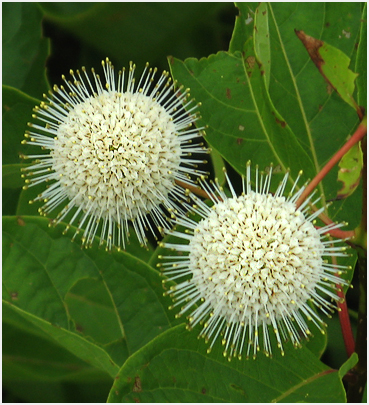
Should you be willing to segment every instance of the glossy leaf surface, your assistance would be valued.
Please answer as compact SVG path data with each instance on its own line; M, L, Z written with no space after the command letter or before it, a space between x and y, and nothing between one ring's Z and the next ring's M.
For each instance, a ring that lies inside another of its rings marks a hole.
M182 402L296 402L302 399L308 402L340 402L345 400L343 386L337 371L331 370L314 358L307 349L292 350L282 358L278 353L271 359L261 355L254 361L233 359L230 363L223 357L221 347L206 356L206 347L202 341L197 339L195 334L187 332L182 324L161 335L129 359L121 369L109 396L108 402L176 402L180 398Z
M77 356L114 375L116 368L115 361L121 364L125 358L171 325L167 312L167 306L163 302L160 276L143 262L126 253L110 254L100 250L81 250L79 246L60 234L64 226L48 229L48 220L40 218L26 217L5 217L3 224L3 276L4 298L14 311L39 328ZM84 301L76 313L74 302L77 300ZM92 317L101 316L99 322L94 322ZM100 307L100 315L95 309Z

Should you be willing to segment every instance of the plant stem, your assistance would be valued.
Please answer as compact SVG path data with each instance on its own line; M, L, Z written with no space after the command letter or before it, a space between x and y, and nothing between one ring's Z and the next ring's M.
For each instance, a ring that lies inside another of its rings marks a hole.
M210 198L209 197L208 193L200 188L190 184L184 182L179 180L175 180L176 184L185 189L191 190L190 191L194 194L200 196L206 199Z
M346 301L345 295L342 289L342 286L337 284L336 287L337 291L337 295L340 297L340 301L337 302L339 319L340 321L341 329L348 359L355 351L355 341L352 329ZM332 257L332 263L337 264L336 257ZM335 275L339 277L338 273Z
M297 208L304 202L307 197L316 187L323 179L329 172L352 147L362 139L366 135L367 129L366 117L360 124L355 132L352 136L339 151L335 153L335 154L308 185L299 198L296 203Z

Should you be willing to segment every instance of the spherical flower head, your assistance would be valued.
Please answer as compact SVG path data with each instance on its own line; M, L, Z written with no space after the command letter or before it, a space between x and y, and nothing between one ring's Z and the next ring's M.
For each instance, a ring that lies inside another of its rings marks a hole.
M199 117L195 111L198 106L188 99L188 91L181 87L177 90L165 71L157 82L153 81L157 70L146 67L136 87L134 75L135 65L130 64L129 72L120 71L116 81L112 63L108 59L102 62L106 83L105 88L94 70L92 83L85 69L76 72L70 71L73 81L68 81L63 77L67 88L54 86L54 91L35 111L34 118L43 122L44 126L28 123L32 130L26 132L24 142L49 150L49 154L25 156L38 160L26 172L28 187L44 182L53 183L33 201L45 201L40 213L47 215L62 203L68 201L53 222L57 223L70 216L68 227L80 218L79 229L84 228L82 242L86 246L91 244L97 231L101 228L101 243L106 240L108 250L113 246L124 247L129 235L129 220L132 224L140 242L146 244L145 229L150 228L155 233L147 216L148 213L159 230L168 226L163 209L170 213L178 208L174 199L181 194L176 182L193 183L192 175L196 177L201 174L196 168L200 161L192 158L191 154L207 152L201 143L192 143L194 139L200 137L202 128L196 129L193 124Z
M212 188L203 181L202 184L215 204L210 208L195 196L191 196L196 202L195 211L202 218L198 223L186 217L178 218L177 223L188 228L186 233L171 231L173 235L189 240L189 244L163 244L167 247L181 252L182 256L168 256L162 266L169 280L182 280L177 286L172 286L169 292L175 300L174 306L185 303L178 315L184 314L197 304L188 317L190 328L202 321L204 326L201 335L211 342L209 351L219 336L223 335L222 342L225 346L224 355L241 357L244 351L249 358L251 350L254 357L260 349L259 335L261 334L265 355L272 354L269 330L273 330L279 348L284 355L283 340L289 338L296 347L300 345L300 336L308 337L311 333L306 322L311 321L323 331L324 323L309 303L314 304L328 315L334 306L328 299L339 300L332 288L345 282L336 275L337 269L326 261L323 257L344 255L342 247L332 247L332 240L324 241L326 231L341 226L337 224L316 229L313 222L323 209L308 216L308 200L297 210L296 203L304 188L293 194L297 180L287 198L283 194L289 177L288 172L274 194L269 193L271 169L263 182L256 173L256 191L251 190L250 167L248 163L243 195L237 196L228 180L233 197L227 197L221 188L215 183ZM342 270L345 266L336 266Z

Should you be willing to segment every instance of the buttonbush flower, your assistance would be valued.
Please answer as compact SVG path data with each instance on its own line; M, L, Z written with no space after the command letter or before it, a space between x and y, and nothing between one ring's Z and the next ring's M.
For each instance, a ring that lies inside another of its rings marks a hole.
M91 244L96 233L100 231L101 243L106 241L108 250L113 246L124 247L129 235L129 220L131 222L140 242L146 244L145 230L149 228L155 233L147 214L159 230L168 226L163 209L170 212L178 208L175 202L183 195L175 181L192 182L191 175L197 176L203 172L197 170L197 164L204 162L192 157L193 154L204 153L205 149L201 143L191 142L203 134L202 128L195 128L194 123L199 117L197 107L189 97L188 89L177 88L165 70L155 85L156 69L149 68L147 64L137 85L134 77L135 67L131 62L128 72L123 69L116 80L112 63L108 59L102 62L106 83L104 87L98 74L92 69L92 81L83 66L82 73L70 71L72 82L62 76L66 86L55 86L49 96L44 95L45 101L35 108L33 118L39 120L41 124L29 123L30 130L26 131L24 143L38 146L50 153L22 156L29 159L36 159L35 163L26 169L26 188L44 182L49 183L47 188L33 200L45 202L39 213L46 215L63 203L64 207L52 222L56 224L70 216L68 228L79 218L78 232L84 227L82 242L86 247Z
M272 354L270 333L274 333L277 345L284 355L283 342L289 338L295 347L300 346L301 336L308 338L311 334L307 321L313 322L323 333L325 324L312 305L316 306L327 315L335 308L332 300L339 300L334 287L346 283L337 274L346 270L345 266L331 264L325 259L330 256L344 256L343 247L328 239L326 233L344 224L332 224L316 229L313 224L323 208L309 214L309 205L312 195L297 210L296 203L304 188L295 191L300 174L287 196L283 196L289 176L287 172L274 194L269 193L272 173L271 169L265 177L256 171L255 191L251 187L250 163L248 163L246 179L243 179L243 194L237 196L226 174L232 197L227 196L217 182L208 185L203 179L199 181L214 204L210 207L194 195L188 194L195 202L193 210L201 219L197 222L186 216L177 217L176 224L186 227L185 231L172 230L169 234L181 238L185 243L161 243L164 247L175 250L177 254L159 257L164 261L159 264L168 280L177 282L164 294L170 294L174 300L174 307L181 306L178 316L188 312L189 329L200 323L204 324L200 335L210 342L209 352L220 335L222 340L225 356L242 358L243 354L255 357L261 346L267 356Z

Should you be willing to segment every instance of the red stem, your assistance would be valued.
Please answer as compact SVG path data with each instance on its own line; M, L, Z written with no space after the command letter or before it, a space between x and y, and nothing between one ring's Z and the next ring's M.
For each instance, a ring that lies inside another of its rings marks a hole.
M355 132L352 136L346 143L329 161L308 185L299 198L296 203L297 208L303 203L308 196L316 187L323 179L329 172L352 147L362 139L366 134L367 130L366 119L360 123L360 124Z
M338 312L342 333L348 359L355 351L355 341L351 326L345 295L342 289L341 285L336 284L337 291L337 295L341 298L337 303L338 308ZM336 258L332 256L332 263L337 264ZM340 275L334 274L338 277Z

